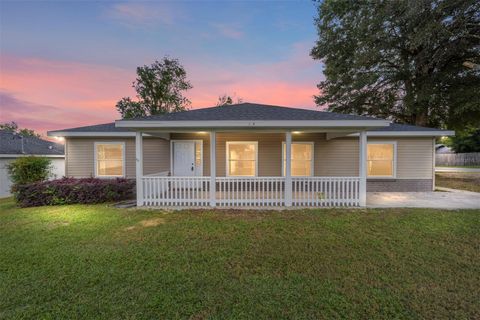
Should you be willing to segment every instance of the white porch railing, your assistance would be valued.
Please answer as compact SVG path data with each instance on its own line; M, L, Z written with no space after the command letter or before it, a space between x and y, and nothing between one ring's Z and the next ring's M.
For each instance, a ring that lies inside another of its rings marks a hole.
M249 177L245 178L233 177L216 177L216 205L220 207L255 207L270 206L277 207L285 205L285 177ZM352 207L359 206L359 189L360 177L292 177L292 205L299 207L334 207L341 206ZM210 177L176 177L157 175L148 175L141 179L143 190L143 205L150 206L210 206Z
M297 206L308 207L312 206L316 207L320 206L325 207L334 207L343 206L352 207L359 206L359 187L360 177L292 177L292 205Z
M210 177L181 177L159 176L144 176L142 179L144 196L143 194L143 205L150 206L208 206L210 199L209 197Z
M216 177L217 196L216 201L219 206L228 207L253 206L284 206L284 194L285 178L281 177L257 177L253 178L222 177Z

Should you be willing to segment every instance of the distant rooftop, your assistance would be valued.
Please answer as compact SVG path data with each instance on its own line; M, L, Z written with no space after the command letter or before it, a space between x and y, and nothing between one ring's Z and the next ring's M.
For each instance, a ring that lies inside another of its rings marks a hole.
M36 137L24 136L8 131L4 130L0 130L0 154L23 154L30 155L28 154L39 155L64 155L64 146L60 144L41 139Z

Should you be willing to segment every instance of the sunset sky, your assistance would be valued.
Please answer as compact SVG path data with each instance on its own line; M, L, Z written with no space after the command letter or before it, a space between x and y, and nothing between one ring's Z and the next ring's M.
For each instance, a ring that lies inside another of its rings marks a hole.
M239 1L142 2L76 1L0 1L0 122L15 121L22 127L32 128L43 134L48 130L108 122L120 118L114 106L121 97L135 95L130 85L135 78L135 68L167 55L180 59L194 88L186 93L194 108L213 106L221 93L234 94L246 101L316 109L312 96L319 92L315 85L323 78L321 62L310 59L309 52L314 44L316 33L313 22L316 11L312 1L267 2Z

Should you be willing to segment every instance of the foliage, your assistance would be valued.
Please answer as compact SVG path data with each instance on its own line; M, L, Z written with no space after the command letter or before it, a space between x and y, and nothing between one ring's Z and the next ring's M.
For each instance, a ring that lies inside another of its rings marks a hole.
M122 118L126 119L144 116L182 111L186 110L191 102L182 94L193 87L187 79L187 75L185 70L178 60L165 57L160 61L156 61L150 66L146 65L137 68L137 77L131 86L136 90L138 101L134 101L128 97L124 97L117 103L116 107Z
M82 204L97 203L124 200L133 198L135 182L133 180L121 179L108 179L86 178L81 179L69 178L63 178L57 180L47 181L17 186L16 190L15 197L20 206L25 207L82 203Z
M402 123L436 127L462 128L467 124L480 124L480 2L475 0L340 1L326 0L318 2L318 17L316 21L319 38L311 53L313 59L321 59L325 66L324 74L326 79L319 84L320 94L314 99L319 106L328 106L331 111L386 117Z
M13 186L14 192L17 186L46 180L52 175L52 170L51 161L49 158L43 157L27 156L29 157L19 157L6 166L9 173Z
M385 209L349 210L289 210L285 211L193 210L179 211L120 209L105 205L74 205L53 207L19 208L10 200L0 200L0 302L1 318L11 319L293 319L476 319L480 313L480 280L478 276L480 268L480 210Z
M235 95L232 96L225 94L219 96L217 102L216 106L222 106L235 104L239 104L243 102L243 99L239 97L235 97ZM235 100L236 98L236 102Z
M462 132L458 132L455 136L449 137L450 142L449 145L456 153L480 152L480 128L470 128Z
M4 130L10 132L17 133L20 135L40 138L40 134L36 133L34 130L25 128L19 128L18 124L16 122L12 121L13 122L0 124L0 130Z

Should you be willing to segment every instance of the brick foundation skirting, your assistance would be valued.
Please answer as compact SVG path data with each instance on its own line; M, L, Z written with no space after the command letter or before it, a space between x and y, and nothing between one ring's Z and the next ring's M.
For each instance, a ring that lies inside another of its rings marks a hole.
M367 180L367 192L425 192L432 191L432 183L433 183L431 179L395 179L391 180Z

